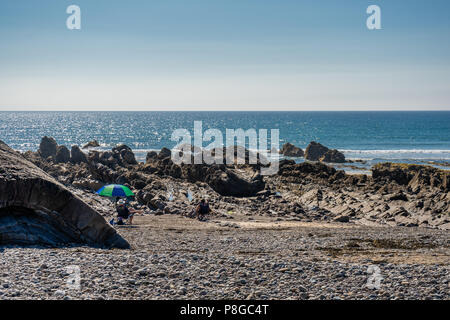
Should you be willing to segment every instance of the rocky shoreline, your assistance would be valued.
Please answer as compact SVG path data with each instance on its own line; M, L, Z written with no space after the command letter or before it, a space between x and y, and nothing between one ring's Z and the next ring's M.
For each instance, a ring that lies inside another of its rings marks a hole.
M24 157L65 185L82 191L88 198L104 184L115 183L127 185L135 191L137 201L132 204L138 208L143 208L154 214L176 214L184 216L190 214L192 205L188 198L190 193L194 203L203 197L207 197L218 215L225 215L230 211L252 216L269 216L287 220L310 221L330 221L351 222L369 225L381 225L437 228L445 230L450 229L450 171L441 170L428 166L384 163L371 167L372 175L351 175L320 162L306 162L297 164L291 160L280 160L278 174L264 177L258 174L259 165L177 165L172 162L170 149L163 148L159 153L149 151L145 163L137 163L130 147L122 145L105 152L95 151L79 154L77 145L72 147L71 157L65 162L58 161L56 151L59 147L52 142L52 154L48 154L46 142L48 138L44 138L39 152L24 152ZM313 144L308 148L313 150L317 145ZM99 206L98 211L105 211Z
M103 216L104 221L98 224L99 231L115 213L113 202L97 195L95 191L105 184L116 183L129 186L137 196L131 205L146 212L135 218L135 225L116 228L117 234L131 246L131 250L105 250L86 243L79 244L23 246L19 243L1 243L0 299L247 299L449 299L449 286L450 172L426 166L385 163L374 166L371 175L349 175L324 163L328 156L319 161L295 162L291 160L280 160L278 175L264 176L259 175L260 162L254 165L177 165L171 161L171 150L164 148L159 152L149 152L145 163L138 163L130 147L121 144L110 151L83 150L77 146L59 146L53 138L44 137L39 150L15 155L34 168L41 179L59 185L90 208L92 215ZM81 290L71 291L64 286L68 276L65 268L70 265L79 265L82 271ZM189 217L200 198L207 198L213 210L206 223ZM367 288L368 266L380 267L383 280L380 288ZM11 170L2 173L7 181L15 181L11 175L15 170L11 164ZM47 192L39 195L50 201L54 195ZM5 188L4 196L15 195ZM21 216L15 211L11 217Z

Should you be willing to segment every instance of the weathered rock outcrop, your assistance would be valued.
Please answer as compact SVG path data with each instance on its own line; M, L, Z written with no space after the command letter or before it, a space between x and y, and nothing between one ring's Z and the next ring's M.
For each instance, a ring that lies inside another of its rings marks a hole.
M315 161L319 161L321 157L322 157L326 154L329 149L318 142L312 141L306 148L304 156L306 160Z
M286 180L291 182L308 183L313 181L317 182L322 180L328 183L337 179L341 179L345 177L344 171L338 171L334 168L321 163L311 163L305 162L296 164L293 160L284 160L279 162L279 170L278 174L284 178L288 178Z
M71 149L71 156L70 160L71 162L76 164L81 163L86 163L88 162L86 154L81 151L81 150L78 146L74 145Z
M55 158L55 162L58 163L66 163L70 161L70 152L66 146L62 145L60 146L58 146L57 149Z
M45 136L41 139L40 146L38 151L41 156L45 159L49 157L54 157L56 154L58 145L54 138Z
M331 149L333 150L329 150L319 159L321 162L336 163L343 163L345 162L345 158L344 154L335 149Z
M123 166L123 165L127 166L128 165L136 165L137 163L134 153L133 153L131 148L123 144L112 149L113 155L113 157L117 160L119 164Z
M160 175L173 176L171 177L185 179L191 182L205 182L211 186L215 191L222 195L227 196L243 197L252 196L264 189L264 183L260 177L250 179L243 176L239 173L225 165L187 164L176 165L170 158L170 150L163 148L157 156L153 154L147 154L147 162L143 168L144 172Z
M129 244L93 209L58 182L16 152L0 141L0 244L41 245L57 246L71 243L86 244L94 246L106 247L129 248Z
M345 163L345 158L344 154L335 149L330 149L323 145L314 141L312 141L307 147L305 151L305 155L304 156L306 160L314 161L318 161L332 163Z
M421 189L428 188L435 188L445 192L450 192L450 171L441 170L430 166L418 165L397 164L393 163L381 163L376 165L372 169L372 176L375 181L384 183L393 181L400 185L408 186L408 189L417 194Z
M282 147L279 153L285 155L283 156L296 157L303 157L304 155L304 151L300 148L290 143L285 143Z

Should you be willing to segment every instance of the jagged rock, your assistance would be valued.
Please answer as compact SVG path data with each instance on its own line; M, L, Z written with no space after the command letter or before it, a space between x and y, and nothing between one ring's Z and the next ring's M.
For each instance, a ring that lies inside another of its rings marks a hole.
M87 157L86 155L78 146L74 145L71 149L71 155L70 162L75 163L73 164L84 163L88 163Z
M144 189L146 186L147 185L145 181L137 179L135 180L133 180L131 184L132 184L133 187L139 190L142 189Z
M401 185L407 185L411 178L408 172L402 169L401 167L393 165L391 167L391 163L385 163L383 164L379 164L375 165L372 169L372 177L376 180L383 180L394 181Z
M82 149L85 149L95 147L99 147L100 145L97 140L93 140L89 142L82 147Z
M124 144L119 144L121 145L117 145L117 146L112 148L112 152L115 153L116 153L120 154L123 150L132 151L132 149L128 146Z
M62 145L60 146L58 146L57 149L55 157L55 161L58 163L66 163L70 161L70 152L66 146Z
M283 156L296 157L303 157L304 155L304 151L300 148L290 143L285 143L282 147L279 153L285 155Z
M333 150L329 150L319 159L321 162L338 163L343 163L345 162L345 158L344 154L335 149L331 149Z
M218 193L225 196L246 197L255 195L258 192L264 189L265 185L261 177L249 181L243 177L232 171L227 169L221 170L216 167L217 170L208 170L207 175L205 181L209 185Z
M167 200L161 195L157 195L149 201L147 205L151 208L155 210L164 210L166 206L166 203L163 201Z
M116 183L119 184L125 185L130 183L130 182L127 176L126 175L122 175L120 176L116 179Z
M393 201L398 200L404 201L408 201L408 197L403 193L402 192L398 193L389 197L389 200Z
M129 244L111 227L107 223L100 214L43 171L34 165L19 154L0 141L0 244L45 245L56 246L71 243L85 244L104 247L130 248Z
M450 192L450 171L446 170L442 170L430 166L418 165L397 164L393 163L381 163L376 165L372 169L372 176L376 182L396 181L395 182L400 185L406 185L412 192L417 193L424 188L435 188L445 192Z
M136 194L136 198L139 203L146 205L148 205L150 201L154 198L154 194L146 190L139 190Z
M157 158L158 154L158 153L154 151L151 151L147 153L146 158L146 163L150 162L155 159Z
M171 157L171 150L167 149L168 148L163 147L159 153L158 155L158 159L164 159L170 157Z
M345 215L340 215L342 216L339 216L335 218L334 219L335 222L339 222L346 223L350 221L350 220L349 216Z
M321 189L312 189L301 196L301 200L306 204L311 205L315 205L322 201L323 197L323 193Z
M317 161L326 154L329 149L321 144L314 141L312 141L307 147L305 151L304 156L306 160Z
M117 160L120 165L136 165L137 163L134 153L133 153L131 148L123 144L118 146L117 146L112 149L113 157Z
M41 140L38 152L41 156L41 157L45 159L49 157L52 157L56 156L57 149L58 145L54 138L50 137L44 136Z
M121 152L121 156L124 163L128 164L133 165L137 164L134 153L131 151L125 150Z
M336 178L343 177L340 175L335 175L337 171L335 168L331 167L319 162L317 163L311 163L307 162L301 163L296 164L296 162L280 161L280 165L278 174L290 182L303 183L311 182L313 180L326 180L327 182L331 180L335 181Z

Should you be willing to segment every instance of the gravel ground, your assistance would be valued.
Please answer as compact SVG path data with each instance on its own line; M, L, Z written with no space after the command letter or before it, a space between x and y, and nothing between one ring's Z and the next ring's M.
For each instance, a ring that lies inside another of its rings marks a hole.
M136 217L134 226L120 227L119 231L133 246L133 250L108 250L84 247L54 248L34 248L0 247L0 299L446 299L450 299L449 270L449 237L447 231L417 228L385 227L379 228L349 224L313 223L271 220L264 217L235 216L202 222L173 215L149 216ZM68 284L80 268L80 283Z

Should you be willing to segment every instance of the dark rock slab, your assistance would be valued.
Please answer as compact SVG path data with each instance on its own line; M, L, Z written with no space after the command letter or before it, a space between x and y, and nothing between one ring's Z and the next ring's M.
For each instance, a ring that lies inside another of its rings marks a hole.
M130 248L129 244L108 224L101 215L50 176L0 141L0 244L41 245L57 246L72 243L103 247Z

